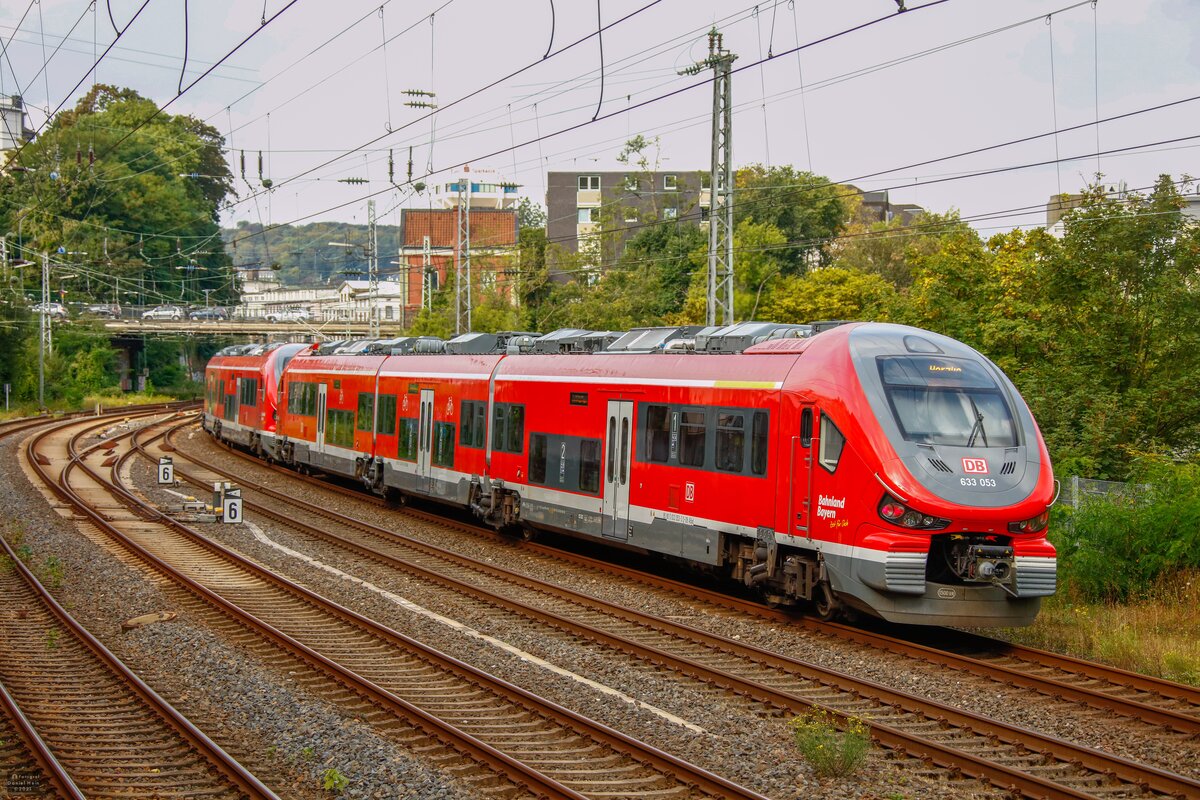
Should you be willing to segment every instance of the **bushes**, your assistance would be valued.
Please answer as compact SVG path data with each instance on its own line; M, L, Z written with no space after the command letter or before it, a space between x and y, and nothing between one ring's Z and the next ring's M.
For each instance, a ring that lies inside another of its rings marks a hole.
M815 708L809 712L796 718L789 723L794 733L796 745L819 777L844 777L853 773L865 760L871 745L868 728L865 723L856 718L851 718L845 730L839 730L835 723L835 715L823 709Z
M1059 524L1052 538L1059 550L1060 567L1064 583L1084 599L1092 601L1126 601L1145 597L1162 578L1183 570L1200 569L1200 464L1172 464L1156 459L1144 459L1138 462L1133 478L1136 483L1149 485L1149 490L1086 499Z

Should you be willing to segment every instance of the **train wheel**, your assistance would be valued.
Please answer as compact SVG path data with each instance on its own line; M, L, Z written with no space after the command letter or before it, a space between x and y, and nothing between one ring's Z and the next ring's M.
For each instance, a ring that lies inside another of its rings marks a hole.
M828 583L820 583L816 588L814 599L815 610L819 618L824 621L830 621L836 616L840 607L840 603L836 600Z

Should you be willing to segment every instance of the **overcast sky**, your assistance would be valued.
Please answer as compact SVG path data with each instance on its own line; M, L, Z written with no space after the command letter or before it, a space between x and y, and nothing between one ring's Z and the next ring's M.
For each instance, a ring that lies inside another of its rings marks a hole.
M629 17L603 32L603 74L597 37L569 46L597 29L597 3L580 0L444 0L380 2L299 0L169 107L207 120L227 137L240 198L222 218L280 223L331 219L364 222L366 194L376 191L382 222L395 222L395 206L407 200L387 183L388 148L394 148L398 181L402 182L411 145L415 176L436 183L461 162L494 170L543 203L546 171L620 169L615 157L629 135L656 137L661 170L708 169L712 87L676 72L707 54L706 31L716 23L741 67L775 56L734 75L734 164L789 164L865 188L891 188L891 200L974 217L1044 204L1052 193L1077 190L1097 172L1097 128L1087 123L1200 94L1200 3L1195 0L1099 0L1098 4L1039 0L955 0L897 15L894 0L764 2L753 4L707 0L599 0L604 25ZM0 67L0 94L24 94L35 128L68 94L115 35L108 8L120 28L145 0L99 2L94 14L83 0L6 0L0 8L0 34L9 49ZM161 105L178 92L184 51L184 0L151 0L97 69L97 81L135 88ZM249 0L191 0L184 87L262 25L264 6ZM1099 125L1099 150L1114 150L1200 135L1199 101ZM1150 184L1159 173L1200 174L1200 138L1098 158L1106 183ZM859 178L969 150L1083 124L1080 130L970 156ZM404 90L434 91L440 106L432 145L428 112L406 107ZM1045 222L1038 209L974 222L983 232ZM947 177L1084 155L1062 164L946 181ZM275 188L257 197L259 150ZM792 53L787 51L883 17L883 21ZM266 0L267 19L285 7L283 0ZM245 149L248 183L240 181L240 151ZM338 183L339 178L367 178L367 184Z

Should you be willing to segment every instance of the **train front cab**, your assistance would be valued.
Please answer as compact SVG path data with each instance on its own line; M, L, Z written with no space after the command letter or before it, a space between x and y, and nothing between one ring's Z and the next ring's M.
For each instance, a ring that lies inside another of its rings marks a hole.
M1045 539L1046 516L1053 497L1053 480L1044 444L1024 403L999 369L962 343L920 330L890 325L863 325L823 334L827 339L800 359L797 384L806 390L791 393L796 422L788 514L793 526L780 542L819 555L822 576L835 594L834 601L896 622L966 626L1016 626L1031 623L1043 597L1055 590L1055 550ZM845 338L846 346L830 348L836 338ZM842 376L835 388L829 377ZM857 381L862 391L847 390Z

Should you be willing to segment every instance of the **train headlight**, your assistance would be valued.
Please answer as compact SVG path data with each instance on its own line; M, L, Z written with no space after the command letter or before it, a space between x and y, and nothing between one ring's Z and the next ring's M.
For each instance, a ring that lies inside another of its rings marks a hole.
M919 530L940 530L950 525L950 520L924 514L907 506L886 493L878 506L878 513L882 519L902 527Z
M1049 512L1048 508L1040 514L1032 518L1022 521L1009 523L1008 527L1010 532L1019 534L1026 533L1037 533L1042 531L1048 526Z

